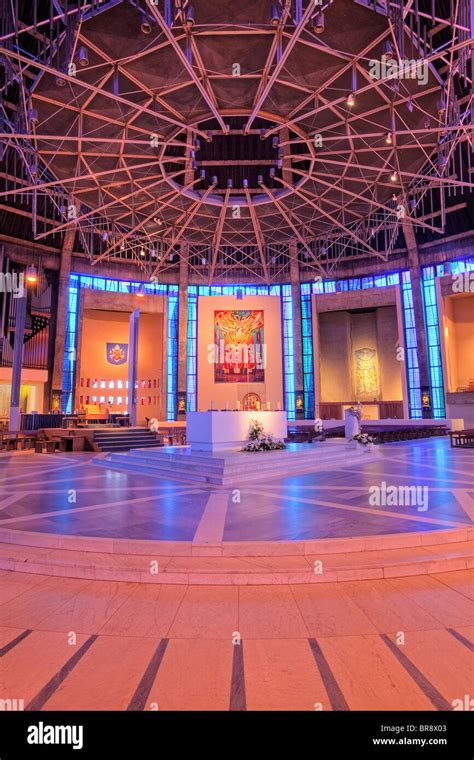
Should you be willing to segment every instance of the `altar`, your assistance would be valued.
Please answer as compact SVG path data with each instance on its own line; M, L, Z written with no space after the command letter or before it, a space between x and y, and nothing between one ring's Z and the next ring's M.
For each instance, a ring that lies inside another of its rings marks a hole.
M187 432L187 439L192 451L204 451L211 452L241 449L247 440L250 426L252 420L257 420L263 424L265 433L270 434L277 440L284 440L287 436L287 411L252 411L222 411L188 412L186 420Z

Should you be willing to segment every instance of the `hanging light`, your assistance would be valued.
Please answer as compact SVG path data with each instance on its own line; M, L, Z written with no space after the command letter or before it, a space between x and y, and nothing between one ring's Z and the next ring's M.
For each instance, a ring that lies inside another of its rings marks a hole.
M140 250L140 255L141 257L145 257L145 251L143 247Z
M398 175L396 171L393 171L390 175L390 181L395 182L397 182L398 178Z
M280 22L281 18L279 9L278 8L275 4L272 4L271 9L271 24L274 26L278 26Z
M390 60L393 59L394 55L393 47L391 41L390 43L390 39L385 42L384 49L384 55L386 60Z
M324 19L324 12L320 10L313 18L313 29L316 34L322 34L325 28Z
M88 53L87 49L84 45L79 48L78 54L79 66L84 67L88 66L89 62Z
M386 144L388 145L392 145L393 143L393 139L392 134L391 132L387 132L385 139Z
M141 283L138 288L135 295L139 298L143 298L145 295L145 291L143 283Z
M184 25L187 30L187 31L191 31L193 26L195 22L194 9L192 6L189 6L186 11L185 20Z
M28 265L26 269L26 280L28 284L32 285L37 283L38 279L36 267L33 265Z
M354 106L355 102L355 97L353 92L350 92L348 96L346 102L347 106L352 107Z

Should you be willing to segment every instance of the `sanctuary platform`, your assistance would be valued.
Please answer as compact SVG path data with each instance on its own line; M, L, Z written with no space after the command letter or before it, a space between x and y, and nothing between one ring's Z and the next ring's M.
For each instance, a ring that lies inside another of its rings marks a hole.
M371 451L365 450L358 444L340 439L331 439L326 441L307 444L289 444L285 450L246 452L240 450L194 451L193 446L179 447L164 447L156 450L144 449L134 449L124 453L112 453L107 459L95 459L94 464L104 467L145 473L160 478L164 477L196 483L206 483L217 486L241 485L245 482L264 479L268 481L298 473L325 470L337 469L344 465L348 459L365 463L378 458L377 447L373 447Z

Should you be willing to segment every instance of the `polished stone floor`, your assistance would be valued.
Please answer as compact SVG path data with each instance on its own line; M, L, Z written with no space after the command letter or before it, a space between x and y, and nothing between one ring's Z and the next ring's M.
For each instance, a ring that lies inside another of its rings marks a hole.
M416 531L433 531L470 526L474 515L474 451L451 450L446 438L433 438L415 442L379 446L380 458L351 464L350 458L341 469L288 476L278 479L251 481L232 488L192 485L170 479L155 480L152 476L93 466L91 454L71 454L39 455L27 452L0 455L0 528L32 532L119 538L218 542L227 541L273 541L378 535ZM385 483L389 486L426 486L427 510L422 512L416 506L373 504L369 502L370 489Z
M26 710L365 710L452 710L472 692L474 669L474 571L466 570L429 576L304 585L238 587L155 585L59 578L0 571L0 699L19 698Z

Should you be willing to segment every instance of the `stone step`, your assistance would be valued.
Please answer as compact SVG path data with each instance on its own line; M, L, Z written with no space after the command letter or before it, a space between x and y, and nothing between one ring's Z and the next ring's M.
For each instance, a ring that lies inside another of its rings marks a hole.
M474 566L472 542L460 542L388 549L327 553L256 556L183 556L158 553L160 542L154 542L157 549L153 554L123 554L119 552L99 552L59 548L46 548L7 543L0 543L0 569L38 574L76 578L144 583L173 584L239 585L317 583L365 580L377 578L392 578L468 569Z
M284 477L309 471L316 471L333 467L338 467L347 460L348 450L344 445L329 446L316 450L313 446L309 452L304 445L301 449L282 452L269 452L253 453L218 458L205 453L199 454L191 454L182 450L162 450L150 453L140 449L133 449L126 453L112 453L109 459L93 460L99 466L140 472L156 477L171 478L188 482L205 483L216 485L230 485L238 480L255 480L271 477ZM350 453L352 459L368 456L352 447Z

